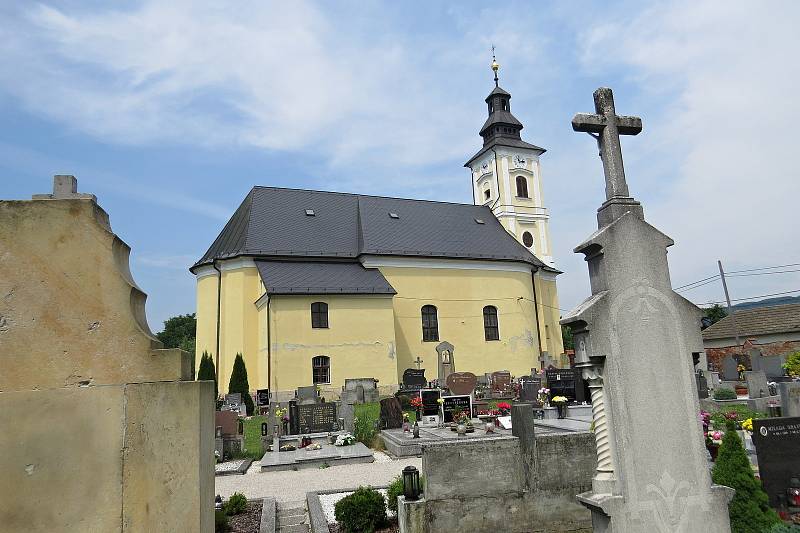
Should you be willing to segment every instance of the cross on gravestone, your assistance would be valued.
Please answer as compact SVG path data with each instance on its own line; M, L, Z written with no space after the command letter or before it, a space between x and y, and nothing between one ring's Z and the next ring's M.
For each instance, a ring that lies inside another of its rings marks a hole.
M572 121L573 130L579 132L586 132L597 139L604 170L606 185L606 200L616 197L630 197L625 176L619 135L636 135L642 131L642 122L639 117L625 116L616 116L612 90L608 88L601 87L594 92L594 98L596 114L576 114Z
M32 196L32 199L90 199L96 201L95 195L86 193L77 193L77 179L71 175L55 175L53 181L53 194L37 194Z
M421 368L421 364L424 362L418 355L417 357L413 362L416 366L417 370Z

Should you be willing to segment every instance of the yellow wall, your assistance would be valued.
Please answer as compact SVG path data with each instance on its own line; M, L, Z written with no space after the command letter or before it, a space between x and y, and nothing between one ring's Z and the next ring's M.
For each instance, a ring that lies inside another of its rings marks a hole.
M196 334L196 352L195 364L199 367L201 356L204 351L212 355L216 362L216 333L218 282L217 272L213 271L213 275L207 275L198 278L196 292L196 317L197 321Z
M270 331L273 391L292 391L298 387L312 385L312 358L319 355L330 356L331 368L331 384L320 386L324 394L339 394L346 378L373 377L379 380L379 386L397 385L397 365L392 300L391 296L356 296L334 295L302 296L279 296L270 297ZM329 329L312 329L310 307L313 302L324 302L328 304Z
M529 374L532 367L538 367L539 354L530 273L501 271L403 267L380 267L382 273L398 293L394 298L395 324L398 358L398 371L401 375L406 368L415 368L412 361L420 356L429 379L437 378L437 355L435 349L438 342L422 342L421 306L429 304L437 306L440 341L447 341L455 346L455 370L472 372L478 375L488 372L506 369L515 375ZM483 324L483 308L487 305L497 306L500 341L485 341Z
M567 358L561 357L564 351L560 325L559 323L561 312L558 308L558 299L555 279L549 278L543 279L541 274L536 274L537 301L539 305L539 318L541 325L541 331L542 347L554 361L554 366L564 368L570 366Z

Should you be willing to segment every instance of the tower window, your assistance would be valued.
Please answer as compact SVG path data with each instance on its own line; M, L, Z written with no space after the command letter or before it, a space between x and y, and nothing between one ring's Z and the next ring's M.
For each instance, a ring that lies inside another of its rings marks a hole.
M491 191L490 189L486 189L484 192L484 196L486 200L489 200L491 197Z
M508 109L508 103L506 99L503 99L502 102L502 107L504 111L507 111Z
M527 247L529 248L533 246L534 241L532 236L530 232L526 231L525 231L522 236L523 244Z
M523 176L517 176L516 179L517 197L525 198L529 197L528 193L527 182L526 178Z
M321 302L316 302L311 304L311 310L312 328L317 329L325 329L329 327L328 320L328 304Z
M497 308L493 306L485 306L483 309L483 313L485 337L485 341L490 341L499 340L499 330L498 323Z
M326 356L316 356L312 358L312 376L313 384L326 384L330 383L330 358Z
M439 340L438 327L437 308L432 305L426 305L421 308L423 342L431 342Z

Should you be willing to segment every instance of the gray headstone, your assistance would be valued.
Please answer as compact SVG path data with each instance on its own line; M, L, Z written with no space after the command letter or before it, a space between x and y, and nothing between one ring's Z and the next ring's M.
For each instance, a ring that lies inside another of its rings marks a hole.
M778 388L781 400L781 414L785 417L800 417L800 382L783 382L778 384Z
M456 371L454 356L454 347L451 343L444 341L439 344L436 347L438 366L438 378L440 386L444 386L448 375Z
M720 386L720 378L718 373L710 370L702 370L702 372L705 376L708 388L711 390L714 390Z
M306 405L316 403L319 399L317 392L316 386L307 386L303 387L298 387L296 393L297 399L299 405Z
M595 114L578 114L571 123L574 130L594 134L600 149L606 184L606 199L597 212L598 229L574 250L585 255L588 266L592 295L562 319L585 344L576 353L575 364L599 401L592 408L597 455L597 468L590 491L578 495L578 500L591 510L594 530L618 533L649 531L703 531L707 533L730 532L728 504L734 490L710 483L701 427L697 422L697 402L691 353L704 351L699 327L701 310L672 290L666 251L674 241L645 221L643 206L629 195L624 171L619 135L635 135L643 129L639 117L617 116L611 89L601 88L594 92Z
M721 360L722 372L721 370L722 376L721 377L723 381L735 381L739 380L738 363L736 359L731 355L727 355Z
M748 389L748 396L751 398L760 398L769 396L769 390L765 373L762 371L745 371L745 379Z
M698 372L694 375L696 375L698 394L699 399L706 399L709 395L709 391L708 386L704 372Z
M532 405L527 403L512 404L511 414L512 424L512 435L519 438L525 472L525 479L531 479L530 475L534 470L536 451L535 438L534 413Z
M783 356L762 356L761 361L761 370L763 370L768 380L783 377L785 373L785 369L783 368L784 360Z

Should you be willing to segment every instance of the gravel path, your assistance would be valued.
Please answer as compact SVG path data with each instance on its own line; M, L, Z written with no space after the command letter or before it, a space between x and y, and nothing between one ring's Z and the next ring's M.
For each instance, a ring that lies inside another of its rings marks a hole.
M397 477L405 466L413 465L421 469L421 458L414 457L393 460L384 454L376 451L376 462L370 463L334 466L324 469L304 469L296 471L260 472L260 461L254 461L246 474L240 475L219 476L215 478L216 492L226 498L235 492L240 492L249 498L273 497L279 502L294 502L305 501L306 493L311 491L355 488L361 485L386 486Z

